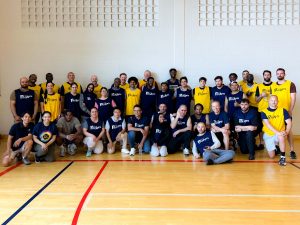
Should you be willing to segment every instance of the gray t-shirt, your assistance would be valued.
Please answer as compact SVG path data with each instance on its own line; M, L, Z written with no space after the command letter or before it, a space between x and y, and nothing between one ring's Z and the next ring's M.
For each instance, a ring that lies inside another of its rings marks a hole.
M78 130L76 129L81 127L80 121L75 117L72 118L70 122L66 121L65 117L63 117L59 119L56 125L57 127L62 129L62 133L67 135L78 132L76 131Z

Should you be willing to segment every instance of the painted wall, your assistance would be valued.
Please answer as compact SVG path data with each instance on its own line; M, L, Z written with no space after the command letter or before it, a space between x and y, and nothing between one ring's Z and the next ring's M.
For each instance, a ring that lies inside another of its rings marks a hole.
M6 134L13 121L9 108L9 97L11 92L19 86L19 77L33 73L38 74L38 83L44 82L44 75L48 72L52 72L55 77L54 82L60 84L65 81L67 72L72 71L76 74L76 80L82 83L84 88L89 82L90 74L98 74L100 83L105 86L110 86L114 77L124 71L130 76L136 76L141 78L145 69L153 71L155 78L161 82L167 79L169 68L174 67L178 69L181 74L189 77L190 86L195 87L200 76L207 76L209 85L213 85L213 76L222 75L226 78L231 71L241 75L242 70L247 69L255 74L257 81L261 81L261 74L264 69L268 69L275 73L276 67L284 67L287 72L287 78L293 80L296 86L300 87L297 77L300 54L300 48L298 42L300 35L299 26L229 27L198 27L198 14L197 1L189 0L159 0L159 27L147 28L27 28L21 28L21 8L20 1L2 0L0 4L0 59L1 91L0 104L1 108L0 117L0 134ZM300 134L300 128L294 127L295 134ZM297 102L295 112L295 116L300 109ZM299 123L300 119L294 116L295 124Z

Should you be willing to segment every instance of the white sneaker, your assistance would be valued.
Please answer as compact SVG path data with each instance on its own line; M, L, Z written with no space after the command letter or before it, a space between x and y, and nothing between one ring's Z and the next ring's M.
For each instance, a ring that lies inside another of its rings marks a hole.
M66 148L62 145L60 148L60 157L64 157L65 156Z
M183 153L185 156L189 156L189 150L186 148L183 149Z
M77 147L74 143L70 144L68 146L68 154L71 155L75 155Z
M129 155L130 154L132 156L136 155L135 154L135 150L136 152L135 148L131 148L130 151Z
M131 152L127 149L125 148L123 149L122 147L121 152L125 154L129 154Z

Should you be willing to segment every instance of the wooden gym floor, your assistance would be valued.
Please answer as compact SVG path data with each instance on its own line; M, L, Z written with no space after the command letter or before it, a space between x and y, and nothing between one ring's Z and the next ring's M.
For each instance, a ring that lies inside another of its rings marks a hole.
M58 157L55 163L34 163L28 167L22 164L16 164L8 168L0 167L0 224L30 225L97 224L168 224L239 225L300 224L300 160L291 160L287 156L288 162L286 167L279 166L276 159L269 159L265 150L256 152L256 161L248 161L246 156L238 153L233 163L220 165L207 166L200 160L195 160L192 156L186 157L179 153L162 158L152 158L148 155L122 156L119 152L113 155L103 154L86 159L83 149L75 156ZM298 157L300 157L300 140L295 140ZM6 142L1 139L0 144L2 155Z

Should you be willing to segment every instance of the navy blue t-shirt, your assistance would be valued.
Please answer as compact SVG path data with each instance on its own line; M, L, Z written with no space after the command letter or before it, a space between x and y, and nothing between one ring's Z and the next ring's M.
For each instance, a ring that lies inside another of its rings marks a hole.
M192 126L194 127L196 125L201 122L204 122L202 123L206 124L206 115L205 114L201 114L200 118L199 119L193 114L191 117Z
M213 112L212 111L209 115L209 120L211 124L215 124L217 127L221 128L225 126L225 124L228 124L229 122L229 120L226 112L222 111L223 112L219 112L221 113L217 115Z
M97 137L100 136L98 135L102 132L103 124L103 120L102 122L99 118L98 122L94 123L91 119L92 118L89 118L83 123L82 128L88 129L87 130L87 132L92 134Z
M124 112L125 104L125 90L122 88L118 88L118 89L113 87L109 89L109 95L111 99L115 102L117 107L120 108L121 112Z
M83 94L84 102L85 105L90 112L91 110L95 105L95 102L97 98L96 94L92 92L88 92L86 90ZM88 117L91 115L87 114L89 113L83 112L81 113L85 116Z
M212 88L211 89L211 99L217 101L219 101L220 102L221 110L224 111L225 102L225 98L228 96L231 91L229 87L225 85L223 85L220 89L216 86Z
M179 118L177 122L176 127L173 129L172 130L173 133L177 131L178 130L180 130L186 128L187 126L188 119L191 118L187 115L183 118Z
M156 88L149 89L147 86L143 86L141 94L141 106L144 117L145 116L149 119L151 118L153 114L156 110L156 106L157 90Z
M149 126L149 120L145 117L142 116L139 120L137 117L133 116L131 116L128 120L128 124L133 124L131 125L135 128L140 128L144 129L147 126Z
M211 147L214 144L211 133L210 131L206 131L202 136L197 135L194 140L194 142L196 146L198 152L202 155L204 151L204 148L207 146Z
M65 93L64 102L64 109L67 109L71 111L73 115L79 119L80 121L82 112L80 106L80 94L76 94L74 97L70 92L66 94Z
M192 98L192 90L186 89L188 90L184 91L179 88L176 91L176 109L177 111L180 106L180 105L184 105L187 107L188 115L190 111L190 105Z
M236 110L240 109L240 107L235 107L234 104L235 102L240 103L243 98L243 92L241 91L237 92L239 93L233 94L230 92L228 95L228 114L229 118L232 118L233 117Z
M257 113L257 111L251 108L249 108L248 112L243 113L241 109L239 109L235 112L234 117L234 122L235 126L238 125L243 126L247 126L251 125L254 126L258 126Z
M180 83L178 79L176 79L174 83L170 80L172 79L169 79L165 82L167 82L169 89L170 90L174 92L174 90L180 86Z
M112 142L114 142L115 141L117 136L123 129L123 127L124 119L121 119L121 117L118 121L114 121L111 116L107 121L106 124L106 128L108 128L109 132Z
M25 92L24 92L19 89L15 90L15 97L16 105L15 103L16 109L16 113L18 116L22 116L23 113L27 112L33 115L34 111L34 106L35 94L33 90L29 90Z
M157 143L158 146L164 146L168 145L170 137L170 124L169 124L165 122L161 123L158 123L153 126L152 138L152 142L155 143Z
M173 107L172 100L173 96L170 90L169 90L165 92L159 91L157 95L157 107L158 109L159 105L163 103L164 104L167 106L167 112L169 112L169 113L173 111Z
M112 100L111 98L108 98L104 100L98 99L97 98L96 103L98 107L98 114L100 119L106 123L107 120L111 117L113 113Z
M46 126L42 123L44 122L40 122L36 124L33 130L33 135L36 136L37 136L38 140L39 140L44 143L48 143L51 139L53 136L58 134L58 131L56 125L54 123L50 123L50 125L48 126Z
M12 140L12 145L13 145L15 141L16 141L20 138L26 137L33 132L34 125L33 123L29 123L26 127L23 125L23 122L20 122L15 124L10 128L9 135L13 137ZM18 147L15 147L11 146L11 147L13 150L17 150L17 149L21 148L24 143L23 140Z

